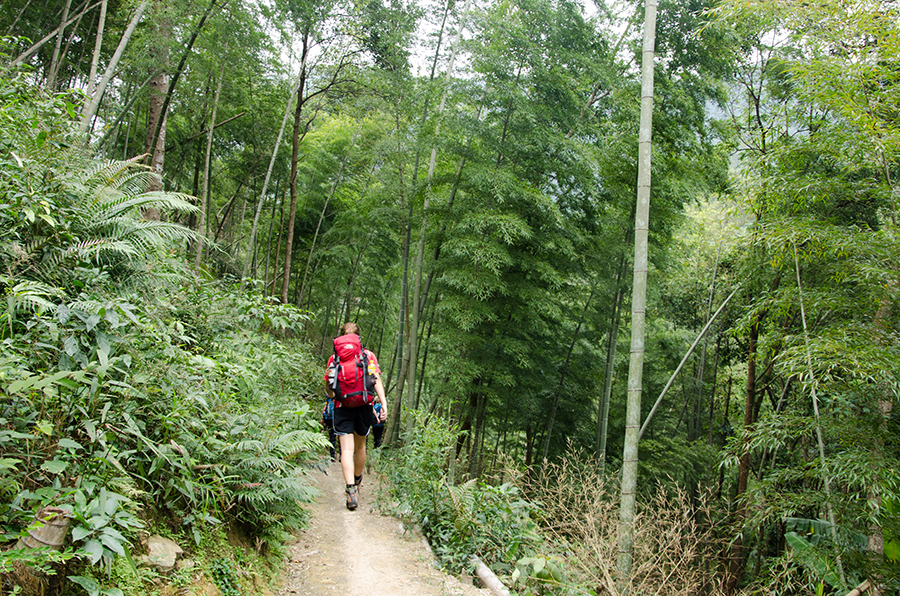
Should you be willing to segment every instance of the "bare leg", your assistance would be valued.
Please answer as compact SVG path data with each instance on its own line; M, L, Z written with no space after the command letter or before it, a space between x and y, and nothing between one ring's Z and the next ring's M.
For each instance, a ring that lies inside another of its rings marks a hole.
M355 453L355 437L359 435L352 434L347 435L340 435L339 438L341 449L341 466L346 485L354 485L354 461L356 458Z
M364 469L366 458L366 436L359 435L354 433L353 437L355 446L354 459L355 466L354 475L358 476L362 475Z

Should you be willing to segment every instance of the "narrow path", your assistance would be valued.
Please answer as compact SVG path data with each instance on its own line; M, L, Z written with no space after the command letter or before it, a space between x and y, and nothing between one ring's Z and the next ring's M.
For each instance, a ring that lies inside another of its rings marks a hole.
M377 596L485 596L491 592L467 585L435 568L433 555L421 536L405 530L396 518L384 516L372 511L374 475L367 475L360 489L360 507L354 511L347 510L344 501L344 487L339 465L335 463L327 467L327 475L317 471L311 472L310 480L321 492L316 502L309 506L311 522L291 547L281 596L322 596L334 594Z

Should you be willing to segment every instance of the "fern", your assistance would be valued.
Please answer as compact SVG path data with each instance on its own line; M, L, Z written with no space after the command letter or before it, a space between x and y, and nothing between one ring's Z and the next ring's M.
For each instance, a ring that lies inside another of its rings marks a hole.
M47 155L26 158L18 174L23 184L30 187L37 185L31 178L40 177L42 183L39 189L15 195L31 197L28 203L15 204L13 212L4 213L4 218L14 220L15 230L0 247L0 262L11 277L27 279L65 288L84 287L84 279L79 279L78 267L86 264L107 274L110 283L138 281L149 268L145 263L157 259L164 249L173 243L196 239L196 234L183 226L163 221L147 221L141 213L150 208L173 212L196 212L192 197L181 193L145 192L152 173L135 159L126 161L90 160L73 148L51 158ZM54 167L57 158L66 167ZM94 282L103 279L94 275Z
M456 513L457 525L461 525L460 522L467 523L474 523L474 512L477 498L476 483L476 479L473 478L462 484L454 486L447 485L452 502Z
M264 446L264 442L256 439L246 439L235 443L232 447L232 449L237 452L252 452L257 453L263 450Z
M11 337L14 331L14 327L18 314L23 312L36 313L54 309L55 305L50 299L59 297L61 293L58 289L37 281L22 281L13 286L7 285L12 281L8 278L0 277L0 284L6 285L5 293L6 299L0 310L0 336L5 336L7 331Z

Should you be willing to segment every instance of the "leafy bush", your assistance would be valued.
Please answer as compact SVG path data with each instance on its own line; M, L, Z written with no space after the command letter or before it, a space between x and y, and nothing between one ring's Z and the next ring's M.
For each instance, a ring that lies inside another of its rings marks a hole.
M14 541L26 531L40 508L51 504L69 510L74 521L71 538L84 564L93 564L108 573L116 557L129 558L142 519L169 520L173 532L185 531L198 544L206 531L228 523L243 526L260 548L276 543L306 518L302 503L311 499L311 490L300 475L328 443L318 430L317 412L305 402L318 388L319 365L294 338L307 317L296 308L273 303L235 284L199 281L186 272L180 252L192 232L176 224L145 220L141 210L191 211L190 197L171 193L144 193L150 172L134 162L98 162L81 153L71 120L76 96L51 96L28 84L27 74L0 66L0 286L6 298L0 307L0 520L4 542ZM43 569L64 556L36 551L14 559ZM74 580L90 593L110 594L90 569ZM0 556L0 572L6 574L13 557Z
M518 488L511 484L492 486L472 480L456 486L449 481L450 456L459 433L442 419L419 420L417 432L401 450L381 459L388 477L391 495L399 504L394 512L420 524L443 565L454 572L471 569L471 556L479 556L495 573L508 574L513 572L517 560L537 554L544 545L534 519L541 512L537 505L524 499Z

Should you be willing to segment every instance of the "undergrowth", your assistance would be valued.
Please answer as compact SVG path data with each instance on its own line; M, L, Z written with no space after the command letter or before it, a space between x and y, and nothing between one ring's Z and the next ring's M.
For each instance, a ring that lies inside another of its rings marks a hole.
M444 419L432 417L419 420L416 433L401 449L383 453L379 464L387 479L388 493L380 498L383 508L421 526L442 566L452 573L472 572L474 556L479 558L503 581L523 595L574 595L619 594L616 572L619 499L617 482L597 467L593 458L574 450L561 460L525 472L510 465L499 476L507 480L494 486L474 479L458 482L451 471L465 468L452 460L458 431ZM692 500L672 483L659 486L641 502L635 521L633 574L627 593L681 595L722 593L715 579L723 546L715 516L702 498Z
M5 298L0 309L0 593L87 593L92 596L147 593L158 588L156 573L135 564L149 533L168 535L195 556L204 574L223 573L225 559L241 570L279 560L284 539L306 521L303 506L313 495L302 474L328 443L318 430L318 409L307 400L318 392L320 364L297 338L307 316L297 308L261 297L259 289L232 281L215 281L186 267L183 248L197 238L191 230L170 222L178 212L196 211L189 197L175 193L145 193L152 172L134 161L98 161L83 153L71 121L79 98L73 94L50 95L31 85L25 72L0 65L0 197L0 288ZM14 549L20 539L44 539L57 524L66 528L53 542L62 550ZM248 537L241 546L217 540L227 526L228 534ZM172 214L170 221L147 221L145 208Z

